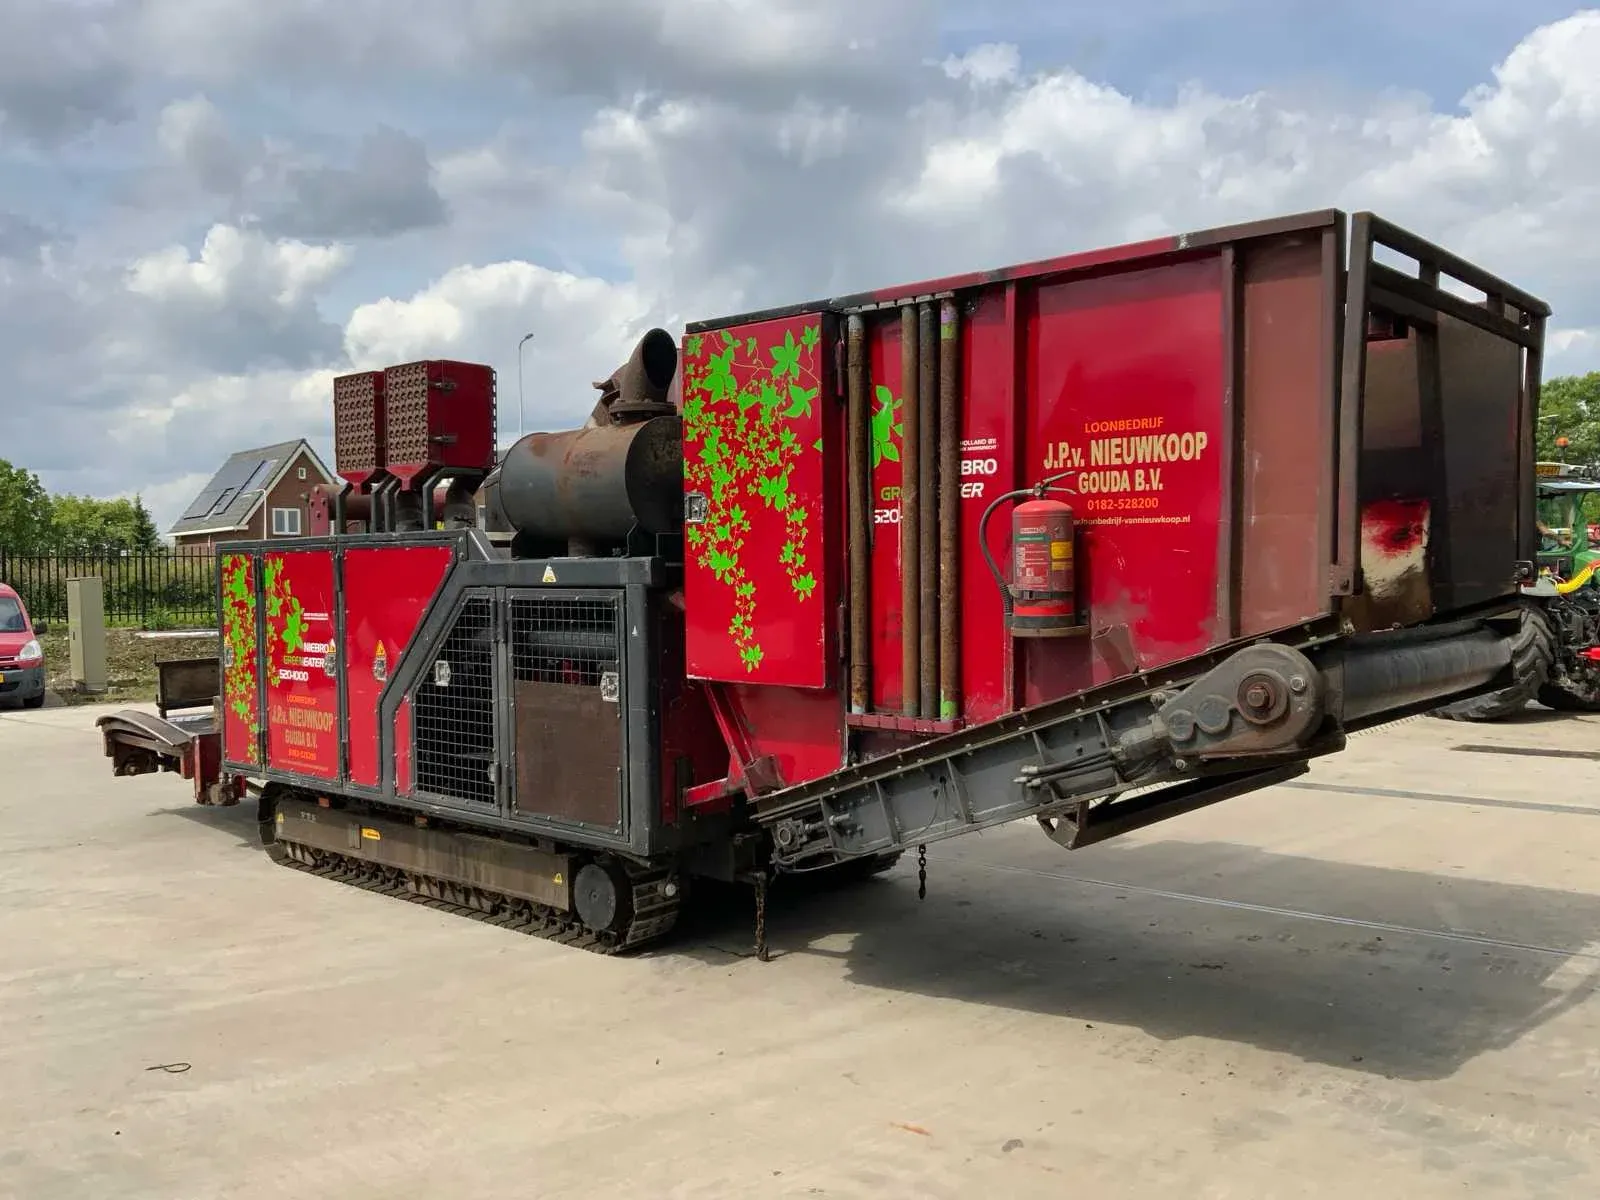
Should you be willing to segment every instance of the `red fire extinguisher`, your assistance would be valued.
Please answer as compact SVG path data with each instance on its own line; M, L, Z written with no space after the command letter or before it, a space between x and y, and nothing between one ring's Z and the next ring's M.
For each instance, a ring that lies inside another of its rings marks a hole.
M1008 493L995 499L980 522L980 543L1006 599L1007 626L1014 637L1068 637L1084 629L1078 617L1075 559L1075 516L1069 504L1047 497L1049 491L1064 491L1048 480L1029 489ZM1001 576L989 552L983 529L998 504L1021 497L1030 497L1015 507L1012 516L1012 569L1009 584Z

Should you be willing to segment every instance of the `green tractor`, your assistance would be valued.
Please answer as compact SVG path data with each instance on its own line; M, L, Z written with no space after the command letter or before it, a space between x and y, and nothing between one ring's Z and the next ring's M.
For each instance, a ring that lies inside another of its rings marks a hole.
M1537 509L1540 537L1537 580L1522 590L1533 602L1526 611L1522 633L1513 651L1513 681L1508 687L1436 710L1435 716L1464 721L1493 721L1516 715L1534 700L1556 711L1600 712L1600 523L1590 524L1589 496L1600 491L1600 467L1538 462Z

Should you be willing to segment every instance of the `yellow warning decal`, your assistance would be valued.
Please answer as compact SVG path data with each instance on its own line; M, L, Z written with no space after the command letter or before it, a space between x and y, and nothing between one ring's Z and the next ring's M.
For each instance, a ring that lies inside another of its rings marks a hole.
M562 885L564 881L563 876L561 872L556 872L552 881L556 885Z
M278 811L275 815L275 823L280 826L284 824L285 818L284 814Z
M553 566L547 565L542 576L542 582L548 584L552 584L557 582L557 577L554 571Z
M366 840L379 841L382 836L379 830L369 827L361 827L361 837Z

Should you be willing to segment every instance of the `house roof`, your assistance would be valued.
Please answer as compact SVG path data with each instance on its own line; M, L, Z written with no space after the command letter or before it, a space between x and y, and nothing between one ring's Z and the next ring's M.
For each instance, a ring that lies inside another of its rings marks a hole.
M321 474L323 482L332 477L304 438L268 446L238 451L230 456L167 532L173 536L184 536L233 532L244 529L296 457L303 452Z

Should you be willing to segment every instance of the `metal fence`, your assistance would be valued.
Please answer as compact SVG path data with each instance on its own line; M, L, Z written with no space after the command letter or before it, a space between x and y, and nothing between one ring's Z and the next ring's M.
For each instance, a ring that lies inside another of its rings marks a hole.
M100 557L14 555L0 549L0 581L18 590L33 620L65 623L68 615L67 580L97 575L101 580L107 625L157 630L216 627L217 619L217 556L212 550L116 554Z

